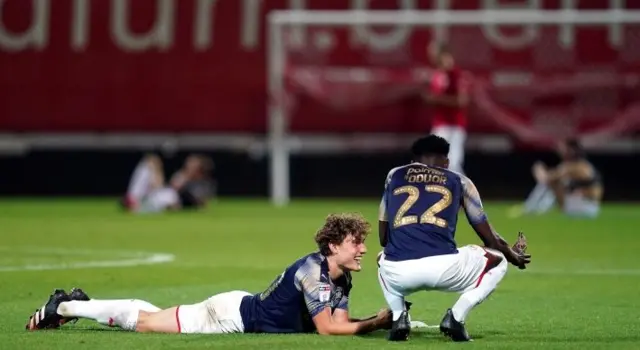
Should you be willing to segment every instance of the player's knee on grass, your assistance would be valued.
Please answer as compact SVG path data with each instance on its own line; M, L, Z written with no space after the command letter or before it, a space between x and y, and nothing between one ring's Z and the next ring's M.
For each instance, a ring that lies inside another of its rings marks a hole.
M156 333L180 333L180 331L176 314L178 310L177 306L157 312L151 312L141 311L140 310L136 327L136 332L147 333L151 332Z

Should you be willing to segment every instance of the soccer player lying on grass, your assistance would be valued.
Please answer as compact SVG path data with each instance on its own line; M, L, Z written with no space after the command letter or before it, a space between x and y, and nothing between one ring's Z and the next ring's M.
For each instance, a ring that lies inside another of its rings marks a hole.
M121 203L126 209L132 212L158 212L188 208L198 208L204 206L212 191L213 183L210 175L213 168L213 163L209 158L201 155L191 155L186 159L182 168L174 174L169 184L165 184L162 160L157 155L147 155L139 162L134 171L125 197Z
M351 319L348 310L349 295L352 287L351 271L361 271L361 259L366 252L365 239L370 229L369 223L358 214L334 214L327 217L323 226L317 232L314 238L320 250L304 256L285 269L264 292L255 295L242 291L233 291L215 295L197 304L175 306L163 310L145 301L136 299L112 300L91 299L81 290L75 289L68 295L62 290L56 290L43 307L32 316L26 326L27 330L36 330L54 328L75 318L89 318L107 326L119 327L125 330L141 332L176 333L310 333L317 332L323 335L347 335L362 334L391 327L391 311L385 308L375 316L362 320Z

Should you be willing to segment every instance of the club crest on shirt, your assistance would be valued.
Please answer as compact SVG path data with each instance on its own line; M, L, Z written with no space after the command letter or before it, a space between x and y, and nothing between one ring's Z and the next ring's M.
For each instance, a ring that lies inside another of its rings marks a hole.
M319 292L319 296L318 297L320 302L329 302L331 298L331 286L328 284L320 284L318 288Z

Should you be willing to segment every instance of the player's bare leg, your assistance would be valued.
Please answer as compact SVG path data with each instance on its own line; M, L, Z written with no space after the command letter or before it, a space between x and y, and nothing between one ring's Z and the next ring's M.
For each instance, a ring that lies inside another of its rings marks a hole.
M152 312L140 311L139 313L135 330L137 332L171 333L180 333L180 327L177 314L178 314L178 307L172 307L167 309L156 312Z
M470 341L471 339L464 325L466 319L470 311L476 306L483 302L496 288L498 284L504 277L507 271L507 261L501 253L485 248L486 265L483 273L477 283L475 287L463 293L451 309L448 309L440 325L440 331L455 341Z

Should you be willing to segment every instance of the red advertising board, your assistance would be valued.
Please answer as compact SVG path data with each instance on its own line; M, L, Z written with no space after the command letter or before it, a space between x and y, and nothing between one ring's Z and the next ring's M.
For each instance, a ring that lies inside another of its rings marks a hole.
M410 5L420 9L432 9L432 4L453 9L474 9L519 4L559 9L563 1L495 1L297 0L113 0L95 1L73 0L0 0L0 131L163 131L206 132L226 131L259 132L266 130L266 13L274 8L347 9L351 8L392 9ZM500 102L513 99L496 87L510 79L521 79L526 72L542 82L562 86L562 82L547 82L548 74L573 73L577 65L607 76L598 81L607 81L640 71L640 48L632 44L640 35L639 26L602 25L593 27L556 26L544 29L516 28L502 30L491 27L451 28L450 39L454 50L462 50L458 63L484 83L479 105L471 122L472 132L505 131L496 122L480 117L499 104L503 113L534 119L533 106L545 106L542 118L553 118L575 107L575 98L558 97L521 105ZM297 131L414 131L428 125L428 118L404 100L372 111L337 114L312 103L295 113L291 123ZM422 64L424 48L430 37L429 31L415 32L379 53L378 59L403 47L414 64ZM626 85L613 82L612 94L603 102L612 110L602 113L622 115L637 96L629 96ZM337 43L329 49L330 60L348 62L354 50L349 28L334 32ZM606 0L580 0L574 2L581 8L608 8L613 3ZM361 58L354 65L372 63ZM628 9L636 2L626 1Z

